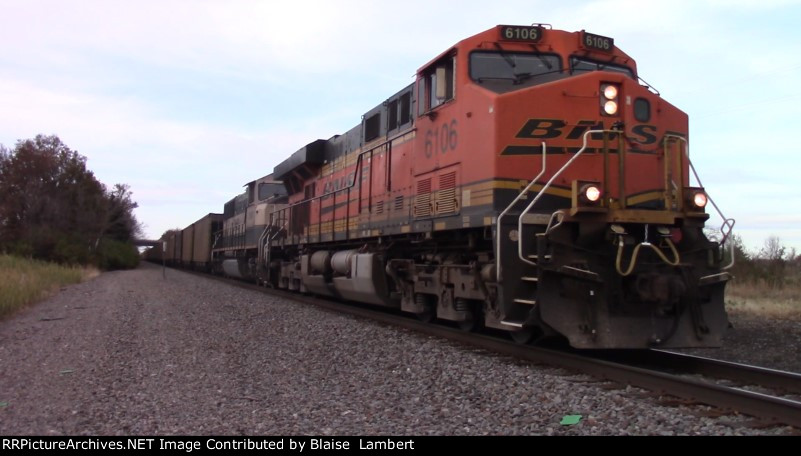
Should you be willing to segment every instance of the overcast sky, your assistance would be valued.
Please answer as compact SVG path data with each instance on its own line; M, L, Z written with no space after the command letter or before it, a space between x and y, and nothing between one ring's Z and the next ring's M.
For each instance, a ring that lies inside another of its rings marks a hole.
M223 203L242 191L244 183L270 173L276 164L310 141L342 133L358 123L362 114L413 81L414 72L423 64L463 38L501 24L547 23L569 31L585 30L607 36L638 62L640 76L660 91L663 97L689 114L691 155L706 188L727 216L737 219L736 231L754 251L771 234L801 251L801 127L794 122L801 119L801 1L761 0L681 0L515 1L356 1L136 0L0 0L0 142L8 147L37 134L55 134L88 159L88 166L104 184L129 183L139 207L135 213L151 239L169 228L187 226L209 212L221 212Z

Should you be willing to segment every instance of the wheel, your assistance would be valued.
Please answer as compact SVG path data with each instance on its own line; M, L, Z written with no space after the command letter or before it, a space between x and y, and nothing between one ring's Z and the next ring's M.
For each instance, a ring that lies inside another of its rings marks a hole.
M467 332L472 332L478 328L478 320L475 316L475 312L470 312L469 318L463 321L458 322L458 326L462 331Z
M423 294L416 294L415 297L417 304L421 306L423 310L415 314L419 320L425 323L429 323L436 319L436 301L434 297L429 295Z
M512 340L518 344L524 345L529 343L534 337L537 331L533 328L525 328L518 331L514 331L509 333Z
M472 302L471 309L469 312L469 318L457 323L460 329L466 332L478 332L483 330L484 326L484 314L483 307L481 302Z
M430 307L425 310L426 311L420 312L415 314L419 320L425 323L429 323L433 321L435 318L435 314L431 308Z
M484 318L483 309L483 302L475 300L469 300L458 298L456 300L456 308L465 312L466 319L462 321L458 321L457 325L462 331L469 332L473 332L480 331L483 327Z

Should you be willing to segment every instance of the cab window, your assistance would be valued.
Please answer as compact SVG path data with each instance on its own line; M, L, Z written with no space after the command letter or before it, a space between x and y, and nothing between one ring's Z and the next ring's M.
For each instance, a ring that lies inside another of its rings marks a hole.
M572 56L570 59L571 73L576 74L594 71L610 71L624 74L630 78L635 79L632 69L624 65L615 64L607 62L603 62L580 57Z
M439 106L455 97L455 64L456 60L454 56L447 56L425 69L418 80L419 87L418 100L421 100L419 114L421 115Z
M565 77L562 73L561 60L558 54L546 54L531 52L512 52L499 49L491 51L476 51L470 54L470 62L469 73L473 82L485 88L499 93L503 93L553 81Z
M258 197L259 201L263 201L268 199L277 197L285 195L284 187L282 183L270 182L268 183L260 183L258 187Z

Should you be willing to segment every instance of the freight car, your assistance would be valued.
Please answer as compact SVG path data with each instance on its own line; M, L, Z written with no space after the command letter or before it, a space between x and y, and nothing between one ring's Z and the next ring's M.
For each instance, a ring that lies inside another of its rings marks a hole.
M518 342L559 334L577 348L718 347L728 322L722 298L728 278L722 249L735 222L724 217L719 242L704 234L708 197L697 178L692 186L687 116L641 80L634 59L619 49L612 38L582 31L573 33L538 24L529 26L500 25L468 38L445 50L417 71L415 81L364 114L361 124L340 135L307 144L275 167L272 174L247 184L247 190L224 205L223 228L215 237L210 260L216 271L280 288L391 307L429 319L451 320L467 331L483 326L507 331Z
M182 230L169 230L162 239L164 247L164 259L168 265L208 272L212 272L211 251L215 240L219 240L219 236L213 236L222 229L223 214L210 213Z

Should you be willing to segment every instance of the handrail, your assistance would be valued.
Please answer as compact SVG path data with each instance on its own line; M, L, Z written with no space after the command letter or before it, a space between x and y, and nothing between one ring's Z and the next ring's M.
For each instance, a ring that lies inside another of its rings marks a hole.
M361 172L361 168L357 166L361 163L362 156L369 153L372 153L376 150L382 147L387 146L393 141L404 135L410 133L407 131L406 133L398 135L367 150L360 152L357 158L356 165L356 171L353 180L348 186L335 190L333 190L323 195L313 197L287 205L287 208L291 208L301 204L313 201L319 199L341 192L348 190L355 186L355 184L358 180L357 178Z
M264 255L264 250L263 241L267 234L269 229L269 225L265 225L263 231L259 237L257 246L258 250L257 257L257 264L261 267L262 262Z
M266 260L265 260L264 264L268 266L268 278L269 276L269 265L271 258L271 253L272 241L285 229L288 222L288 218L284 220L284 224L269 237L266 242L265 246L267 250ZM279 220L280 223L280 217Z
M637 78L640 85L644 87L653 93L658 96L661 96L659 91L654 87L642 78L638 76Z
M273 239L274 239L285 229L287 224L288 224L288 218L286 218L283 225L271 235L267 243L271 243Z
M267 263L261 261L265 258L264 251L266 247L268 254L266 259L269 260L269 248L272 242L277 236L286 226L288 220L284 219L284 224L279 228L273 232L272 232L271 228L277 226L277 224L281 222L282 218L279 216L276 221L276 225L271 222L267 225L265 227L262 233L259 237L258 244L258 264ZM280 213L286 208L273 211L271 214Z
M532 208L546 192L547 190L560 175L587 149L587 139L589 134L606 133L612 133L621 134L621 132L617 130L589 130L583 134L583 144L580 150L575 153L549 180L543 187L532 201L519 216L518 221L518 233L522 233L523 218ZM534 266L538 266L535 262L531 261L524 257L522 249L522 236L518 235L518 257L524 262Z
M530 189L539 179L545 172L546 168L546 144L543 140L542 145L542 168L540 172L519 194L499 215L496 220L496 281L500 283L501 281L501 264L500 259L501 241L501 220L512 208Z
M687 139L682 136L671 134L665 134L665 138L672 138L684 143L684 154L687 160L689 167L700 187L704 188L708 200L712 205L723 222L721 226L718 230L722 236L720 243L721 246L725 246L726 242L731 234L735 224L735 220L731 218L726 218L722 212L704 187L693 165L689 155L689 147ZM735 257L734 252L734 242L730 243L731 255L731 260L729 264L721 269L725 270L734 266Z
M565 214L564 210L557 210L552 214L546 227L545 234L549 233L554 229L558 227L563 223ZM556 225L552 223L557 219Z
M314 201L319 200L332 195L336 196L339 192L347 191L349 192L362 177L362 166L360 166L362 162L362 157L367 154L372 154L376 149L386 146L389 151L391 142L403 135L398 135L392 138L358 154L355 166L356 170L352 181L348 186L331 191L322 195L312 197L287 205L285 208L271 212L271 215L282 210L289 210L297 206ZM348 194L348 201L345 203L348 205L347 226L349 226L349 220L350 216L349 212L350 198ZM318 237L321 236L321 227L322 219L318 220ZM359 207L359 212L361 211L361 207ZM403 133L408 134L409 132ZM288 216L287 223L289 218Z

